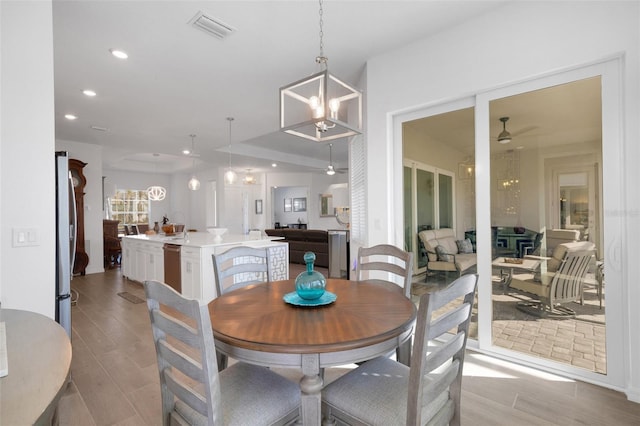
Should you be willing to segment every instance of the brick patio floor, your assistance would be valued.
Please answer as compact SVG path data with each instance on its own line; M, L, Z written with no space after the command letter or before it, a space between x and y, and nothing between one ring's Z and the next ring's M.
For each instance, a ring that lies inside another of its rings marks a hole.
M514 305L520 300L524 300L528 297L512 292L503 295L501 291L494 291L494 320L492 324L493 343L497 346L571 365L606 375L606 354L604 317L605 307L598 308L599 303L595 289L585 290L585 306L570 304L579 314L576 319L560 319L540 318L517 310ZM446 278L438 277L429 277L428 282L424 284L424 277L416 277L412 291L414 301L417 301L420 294L446 285ZM473 338L477 336L477 314L472 320L470 335Z

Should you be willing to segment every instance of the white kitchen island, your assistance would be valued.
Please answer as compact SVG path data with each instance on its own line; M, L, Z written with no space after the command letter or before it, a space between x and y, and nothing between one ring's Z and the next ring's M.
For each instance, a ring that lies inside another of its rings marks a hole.
M147 280L157 280L165 283L165 245L172 245L175 251L179 245L179 258L181 293L186 297L208 302L217 297L213 267L212 255L221 253L235 246L265 247L269 250L270 266L270 281L289 279L289 255L287 242L278 242L278 237L266 237L262 239L253 239L245 235L224 235L221 241L216 240L213 235L203 232L191 232L186 234L186 239L181 234L177 236L155 235L134 235L122 237L122 254L121 263L122 273L126 278L140 282Z

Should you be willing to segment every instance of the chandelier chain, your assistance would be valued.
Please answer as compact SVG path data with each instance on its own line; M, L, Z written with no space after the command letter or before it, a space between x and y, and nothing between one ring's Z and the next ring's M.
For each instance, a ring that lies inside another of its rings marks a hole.
M323 29L323 1L319 0L319 27L320 53L320 57L324 57L324 51L323 34L324 36Z
M319 41L320 39L319 48L319 56L316 57L316 63L321 65L323 69L327 69L327 64L328 58L324 54L324 45L323 38L324 34L323 29L323 0L319 0Z
M227 117L226 119L228 120L229 124L229 154L228 161L229 169L231 169L231 145L232 141L231 132L231 124L234 119L233 117Z
M192 164L192 168L195 168L195 164L194 149L194 138L197 136L194 134L190 134L191 140L191 150Z

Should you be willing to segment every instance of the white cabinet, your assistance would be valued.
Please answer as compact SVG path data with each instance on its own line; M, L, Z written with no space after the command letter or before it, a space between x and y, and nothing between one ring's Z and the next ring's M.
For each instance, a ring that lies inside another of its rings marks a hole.
M181 279L182 293L185 297L197 299L203 299L201 288L202 277L201 276L201 254L202 248L186 247L183 246L181 250Z
M147 280L155 280L163 282L164 280L164 254L162 245L157 244L142 245L140 252L142 256L141 263L143 270L140 276Z
M164 261L162 243L153 241L136 241L127 238L123 239L122 272L124 276L131 280L142 282L146 280L153 280L164 281Z
M121 244L122 251L121 258L121 267L122 275L127 278L131 276L132 260L132 249L131 247L132 243L127 239L122 239Z
M207 303L216 297L216 288L213 267L212 255L224 252L230 248L240 245L245 245L255 247L267 247L270 253L271 273L270 280L279 280L288 279L288 266L289 262L288 243L266 240L246 240L244 236L236 240L223 243L218 243L208 240L209 234L204 234L200 236L192 235L190 245L181 240L171 240L170 244L180 245L180 269L181 291L185 297L200 300ZM163 246L165 239L150 239L145 236L132 236L122 238L122 272L124 276L131 280L142 282L146 280L157 280L165 283L164 265L165 261Z

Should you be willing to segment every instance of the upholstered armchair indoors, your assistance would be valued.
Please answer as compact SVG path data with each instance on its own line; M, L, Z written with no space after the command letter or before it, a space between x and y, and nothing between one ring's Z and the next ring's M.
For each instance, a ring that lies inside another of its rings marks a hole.
M475 253L471 241L467 239L461 240L456 240L454 229L446 228L441 229L420 231L418 235L424 246L427 256L427 276L433 272L456 272L458 277L475 266L477 262Z

